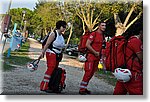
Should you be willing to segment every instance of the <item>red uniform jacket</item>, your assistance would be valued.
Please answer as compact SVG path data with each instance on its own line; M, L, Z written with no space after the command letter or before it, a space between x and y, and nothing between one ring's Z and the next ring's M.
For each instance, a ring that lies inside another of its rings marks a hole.
M97 52L101 52L103 40L103 35L97 32L92 32L88 39L93 42L92 43L91 45L93 49ZM90 53L87 55L87 61L91 61L100 60L100 57L96 57L94 54Z

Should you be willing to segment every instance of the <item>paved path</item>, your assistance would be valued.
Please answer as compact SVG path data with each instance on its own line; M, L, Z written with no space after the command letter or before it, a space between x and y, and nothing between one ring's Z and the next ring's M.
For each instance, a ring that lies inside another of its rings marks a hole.
M12 71L4 72L3 73L3 92L2 94L41 94L45 95L43 94L49 95L54 94L56 93L49 93L41 92L39 89L40 83L46 70L46 65L45 58L40 61L38 70L34 72L30 72L26 67L27 66L19 66L13 70ZM60 67L65 68L67 73L66 78L66 85L67 85L65 90L63 90L61 94L64 95L78 95L79 87L80 82L83 76L84 71L82 70L83 63L79 62L75 59L70 58L68 55L64 55L62 62L60 62ZM93 77L90 82L88 88L90 90L91 90L93 95L104 95L109 94L110 96L113 92L113 89L114 87L104 82L103 81L103 80L96 78L98 77ZM33 58L31 59L36 59L38 56L41 50L41 44L39 44L36 40L32 39L29 39L30 43L30 53L29 57Z

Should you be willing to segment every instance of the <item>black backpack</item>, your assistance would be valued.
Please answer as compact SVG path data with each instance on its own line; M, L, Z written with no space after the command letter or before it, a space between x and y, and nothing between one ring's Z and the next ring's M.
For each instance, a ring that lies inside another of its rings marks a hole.
M43 41L42 43L42 47L43 49L45 45L51 32L47 35L46 36ZM54 40L52 41L48 48L51 49L52 49L53 45L53 42L56 40L57 36L56 30L54 30L55 36Z
M48 85L49 89L56 93L61 93L62 90L65 89L66 86L65 81L66 77L66 73L65 69L59 68L58 68L54 70L52 74Z

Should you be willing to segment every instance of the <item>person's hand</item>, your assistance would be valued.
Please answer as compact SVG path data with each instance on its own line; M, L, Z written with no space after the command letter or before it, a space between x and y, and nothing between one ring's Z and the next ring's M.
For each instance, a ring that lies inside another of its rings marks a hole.
M44 57L44 52L42 52L38 58L39 59L45 58Z
M97 57L99 57L100 53L99 52L95 52L94 55Z

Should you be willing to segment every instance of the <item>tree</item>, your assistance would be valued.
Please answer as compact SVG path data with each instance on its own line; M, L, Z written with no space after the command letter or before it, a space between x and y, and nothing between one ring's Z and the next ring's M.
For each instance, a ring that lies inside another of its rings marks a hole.
M39 18L41 23L38 25L36 29L37 29L42 32L43 32L41 36L45 35L49 32L50 32L55 29L55 25L58 20L62 20L63 19L63 15L61 11L61 7L60 7L59 3L55 2L47 2L46 0L42 2L41 2L38 4L36 4L35 12L38 19Z
M114 9L113 15L114 13L114 17L116 30L116 32L115 36L117 36L122 35L125 31L126 33L126 30L140 18L142 14L142 8L141 10L142 6L142 3L140 2L141 3L137 2L132 3L134 4L130 3L123 4L125 5L129 8L131 6L132 6L130 10L129 12L128 10L128 15L126 17L124 21L124 22L123 24L121 20L120 19L120 18L118 14L120 12L115 11L117 9ZM135 18L131 19L133 20L129 22L130 17L131 18L133 11L134 13L137 9L138 13Z
M34 12L26 8L13 8L15 9L11 9L9 13L11 16L12 17L11 24L10 28L13 29L14 22L15 23L19 24L18 25L17 28L18 30L22 30L21 26L22 28L24 25L23 21L24 22L25 21L28 23L26 25L27 29L30 28L30 22L31 24L30 20L31 21L30 19L33 17L34 13ZM23 11L25 11L25 17L23 20Z
M99 22L99 21L104 20L104 21L108 20L108 19L110 15L110 14L106 12L110 10L109 6L103 3L100 3L92 2L92 0L88 1L88 0L83 1L79 0L77 1L72 2L69 4L71 9L72 8L73 8L77 16L81 19L82 22L83 32L84 30L83 35L85 31L85 26L87 26L90 31L92 31L96 29L97 29L96 26Z

